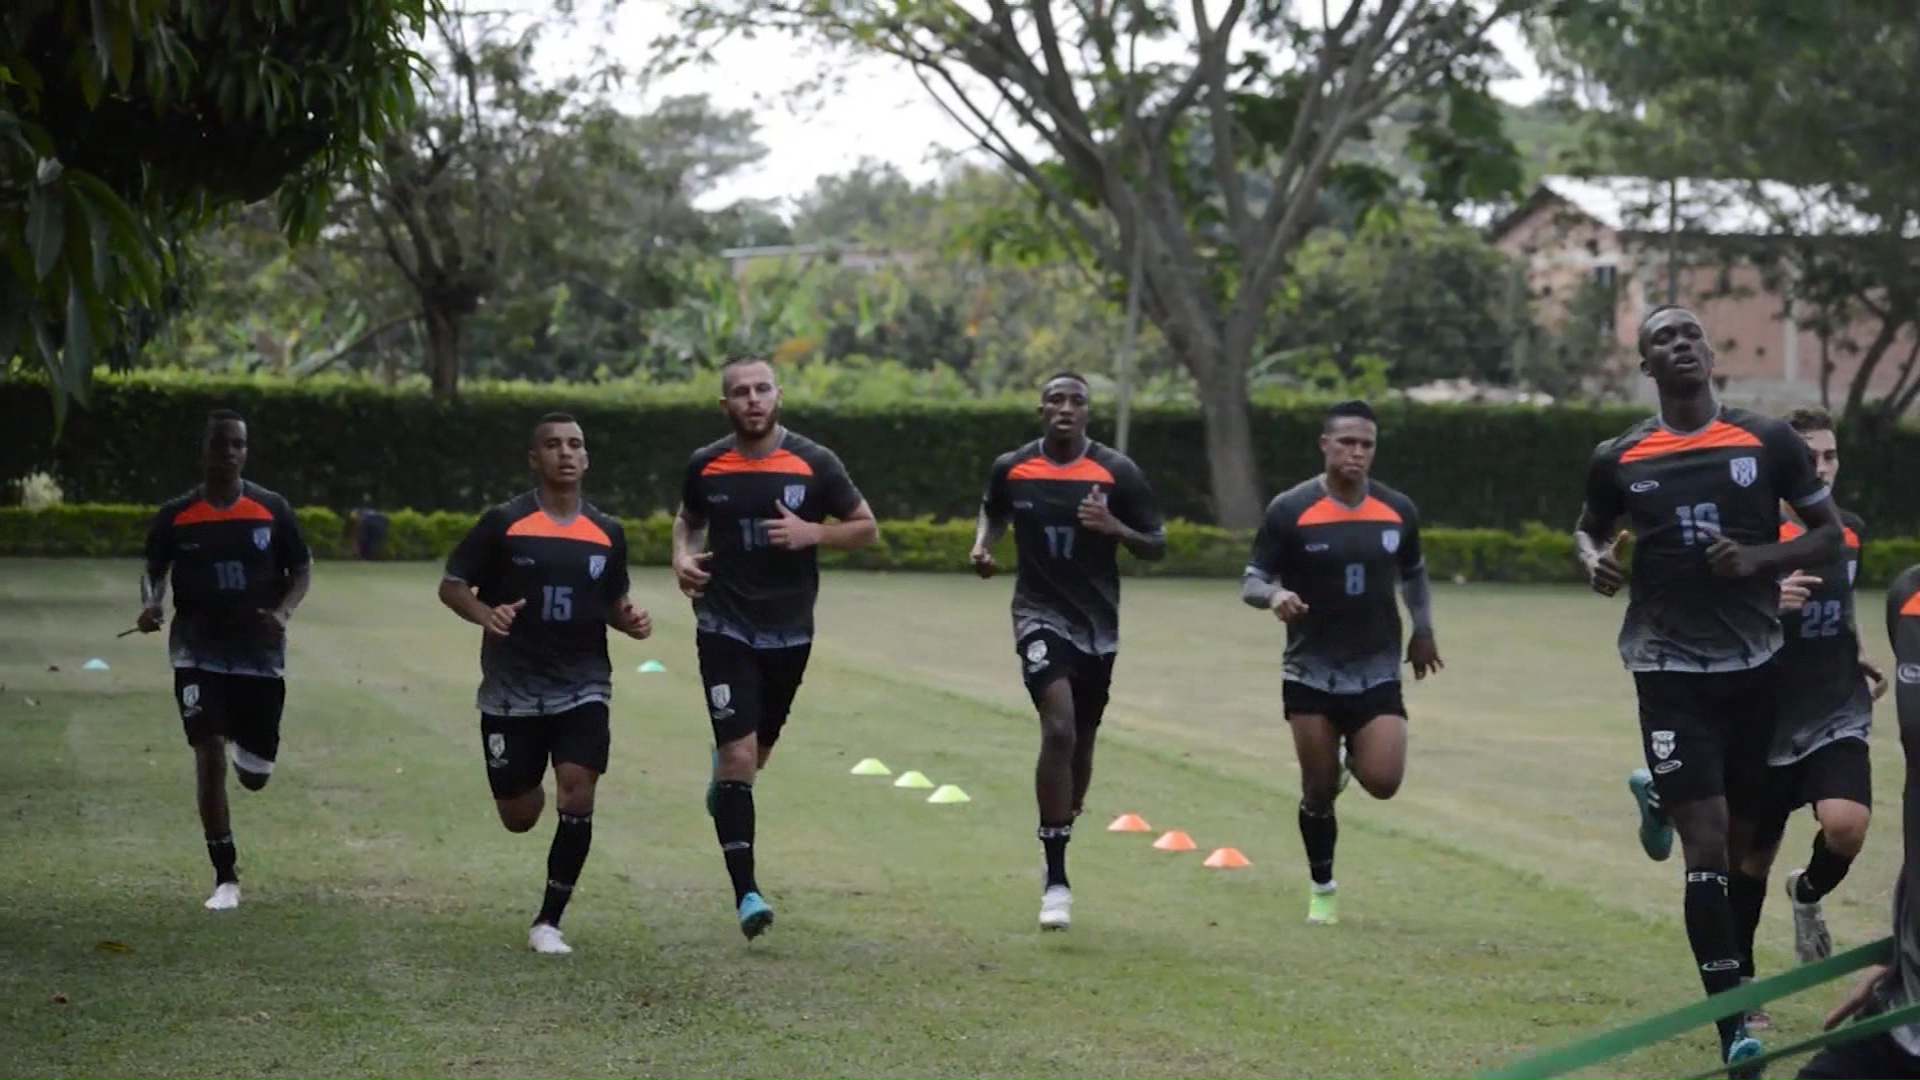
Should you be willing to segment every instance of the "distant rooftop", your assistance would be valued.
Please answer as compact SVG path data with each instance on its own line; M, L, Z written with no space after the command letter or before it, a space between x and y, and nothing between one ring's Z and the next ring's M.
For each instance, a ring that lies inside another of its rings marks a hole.
M1683 232L1721 236L1810 235L1861 235L1879 227L1873 218L1827 198L1825 187L1798 188L1781 182L1767 181L1756 184L1682 177L1671 187L1665 179L1633 176L1598 176L1544 175L1526 201L1491 223L1490 231L1496 238L1549 200L1558 200L1612 231L1632 233L1664 233L1672 213ZM1920 228L1910 225L1908 230L1920 236Z

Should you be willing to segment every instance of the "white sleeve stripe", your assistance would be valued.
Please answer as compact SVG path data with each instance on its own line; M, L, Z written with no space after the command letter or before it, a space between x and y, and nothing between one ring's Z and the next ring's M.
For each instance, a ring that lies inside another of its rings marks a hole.
M1818 503L1831 497L1831 489L1824 485L1812 493L1797 500L1791 500L1792 505L1798 508L1805 508Z

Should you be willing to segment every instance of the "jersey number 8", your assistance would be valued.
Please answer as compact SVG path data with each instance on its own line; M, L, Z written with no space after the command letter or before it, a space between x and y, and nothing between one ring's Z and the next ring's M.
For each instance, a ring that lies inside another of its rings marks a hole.
M1344 575L1345 589L1346 594L1352 596L1364 595L1366 588L1366 567L1364 563L1353 563L1346 566Z

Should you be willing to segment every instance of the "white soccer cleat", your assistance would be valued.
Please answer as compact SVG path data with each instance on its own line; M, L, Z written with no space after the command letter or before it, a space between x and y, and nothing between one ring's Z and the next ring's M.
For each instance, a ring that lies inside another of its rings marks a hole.
M534 952L547 955L566 955L572 952L558 927L540 922L529 929L528 946Z
M1055 885L1044 890L1039 916L1039 922L1042 929L1051 930L1063 930L1070 927L1072 896L1068 887Z
M241 900L240 886L235 882L219 883L211 896L204 903L204 907L208 910L216 911L237 909Z

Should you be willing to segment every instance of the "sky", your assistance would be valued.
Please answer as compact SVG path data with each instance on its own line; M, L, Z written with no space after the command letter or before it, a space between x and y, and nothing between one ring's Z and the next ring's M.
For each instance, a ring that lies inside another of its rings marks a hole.
M732 40L716 51L717 66L683 69L640 91L622 92L636 108L662 96L705 93L721 108L752 110L760 124L759 138L770 152L759 164L733 177L698 200L704 209L718 208L742 199L789 200L811 189L819 176L848 172L865 157L891 163L916 182L934 178L941 170L942 152L981 153L962 128L944 113L905 65L885 58L862 59L844 69L844 86L827 100L796 102L789 91L817 73L826 54L789 39L765 36L752 40ZM672 28L665 0L627 0L616 10L611 34L592 21L567 33L549 29L536 56L536 67L551 72L578 70L592 63L595 44L607 48L610 58L632 69L646 64L653 40ZM1546 87L1515 29L1502 26L1492 37L1518 75L1495 86L1500 97L1522 103L1538 98ZM546 7L537 0L517 0L523 11Z

